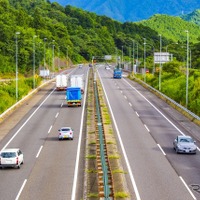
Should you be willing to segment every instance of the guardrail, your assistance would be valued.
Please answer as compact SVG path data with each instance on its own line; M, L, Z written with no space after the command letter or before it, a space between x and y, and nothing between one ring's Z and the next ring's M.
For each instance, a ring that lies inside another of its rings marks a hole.
M95 118L96 124L96 139L97 143L96 154L96 158L98 170L98 183L99 193L99 197L105 199L105 200L109 200L114 199L113 184L112 176L109 162L108 158L107 147L104 131L104 126L102 122L102 117L99 100L98 89L96 80L96 76L94 79L94 88L95 102L96 114Z
M7 116L14 110L18 107L23 103L30 97L34 94L38 92L38 90L51 82L55 80L55 78L50 80L49 80L45 82L37 88L33 90L27 95L23 98L17 102L12 106L9 108L4 112L0 115L0 121L1 121Z
M135 77L133 78L137 80L137 82L141 82L141 84L145 86L145 87L150 89L156 93L160 96L167 100L168 101L173 104L177 107L181 109L181 110L185 112L192 117L197 120L200 121L200 117L195 114L183 106L179 104L175 101L159 91L154 88L143 81Z

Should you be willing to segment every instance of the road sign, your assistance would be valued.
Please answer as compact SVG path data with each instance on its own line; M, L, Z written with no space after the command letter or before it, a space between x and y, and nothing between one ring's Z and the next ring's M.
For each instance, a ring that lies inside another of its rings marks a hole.
M170 57L171 59L171 54L168 52L155 52L154 55L154 63L165 63L171 61L171 60Z

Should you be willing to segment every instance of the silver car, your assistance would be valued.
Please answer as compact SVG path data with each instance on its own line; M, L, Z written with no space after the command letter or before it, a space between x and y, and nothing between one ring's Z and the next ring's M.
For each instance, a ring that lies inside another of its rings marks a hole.
M181 153L196 154L197 147L195 143L196 141L193 140L192 137L188 136L178 135L180 136L176 136L178 137L174 140L173 145L176 152L177 153Z
M74 135L73 134L73 129L70 127L63 127L58 130L59 131L59 135L58 136L59 140L68 139L73 140Z

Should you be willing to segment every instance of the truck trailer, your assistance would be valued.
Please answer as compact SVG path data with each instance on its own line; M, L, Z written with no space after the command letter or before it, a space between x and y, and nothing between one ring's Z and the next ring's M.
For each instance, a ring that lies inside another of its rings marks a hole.
M67 75L61 74L62 75L57 75L56 78L56 89L59 90L66 90L67 86Z
M79 87L68 87L66 91L66 97L67 105L68 107L73 106L81 106L82 96L81 92L81 88Z
M83 95L84 91L84 85L83 78L83 74L81 75L71 75L70 78L70 87L80 87L81 88L81 92Z

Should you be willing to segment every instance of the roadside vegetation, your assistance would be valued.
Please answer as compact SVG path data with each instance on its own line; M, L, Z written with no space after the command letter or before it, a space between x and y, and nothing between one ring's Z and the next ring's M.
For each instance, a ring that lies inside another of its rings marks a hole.
M181 62L173 61L175 62L171 62L163 64L161 76L161 92L175 101L179 104L186 107L186 67L182 65L185 63L179 63ZM197 69L191 69L190 67L189 71L188 86L188 103L187 108L194 113L199 116L200 116L200 71ZM146 73L146 76L143 74L134 74L130 75L130 78L133 79L136 77L144 81L146 79L146 83L158 90L159 90L159 66L157 66L157 70L154 74L150 73Z
M16 103L16 85L15 81L11 80L8 79L8 80L0 82L0 95L1 99L0 104L0 114L2 113L14 104ZM21 86L18 89L18 99L21 99L27 95L33 88L33 80L32 78L28 78L20 77L18 81L19 86ZM42 80L39 76L35 80L35 85L36 87L39 86Z

